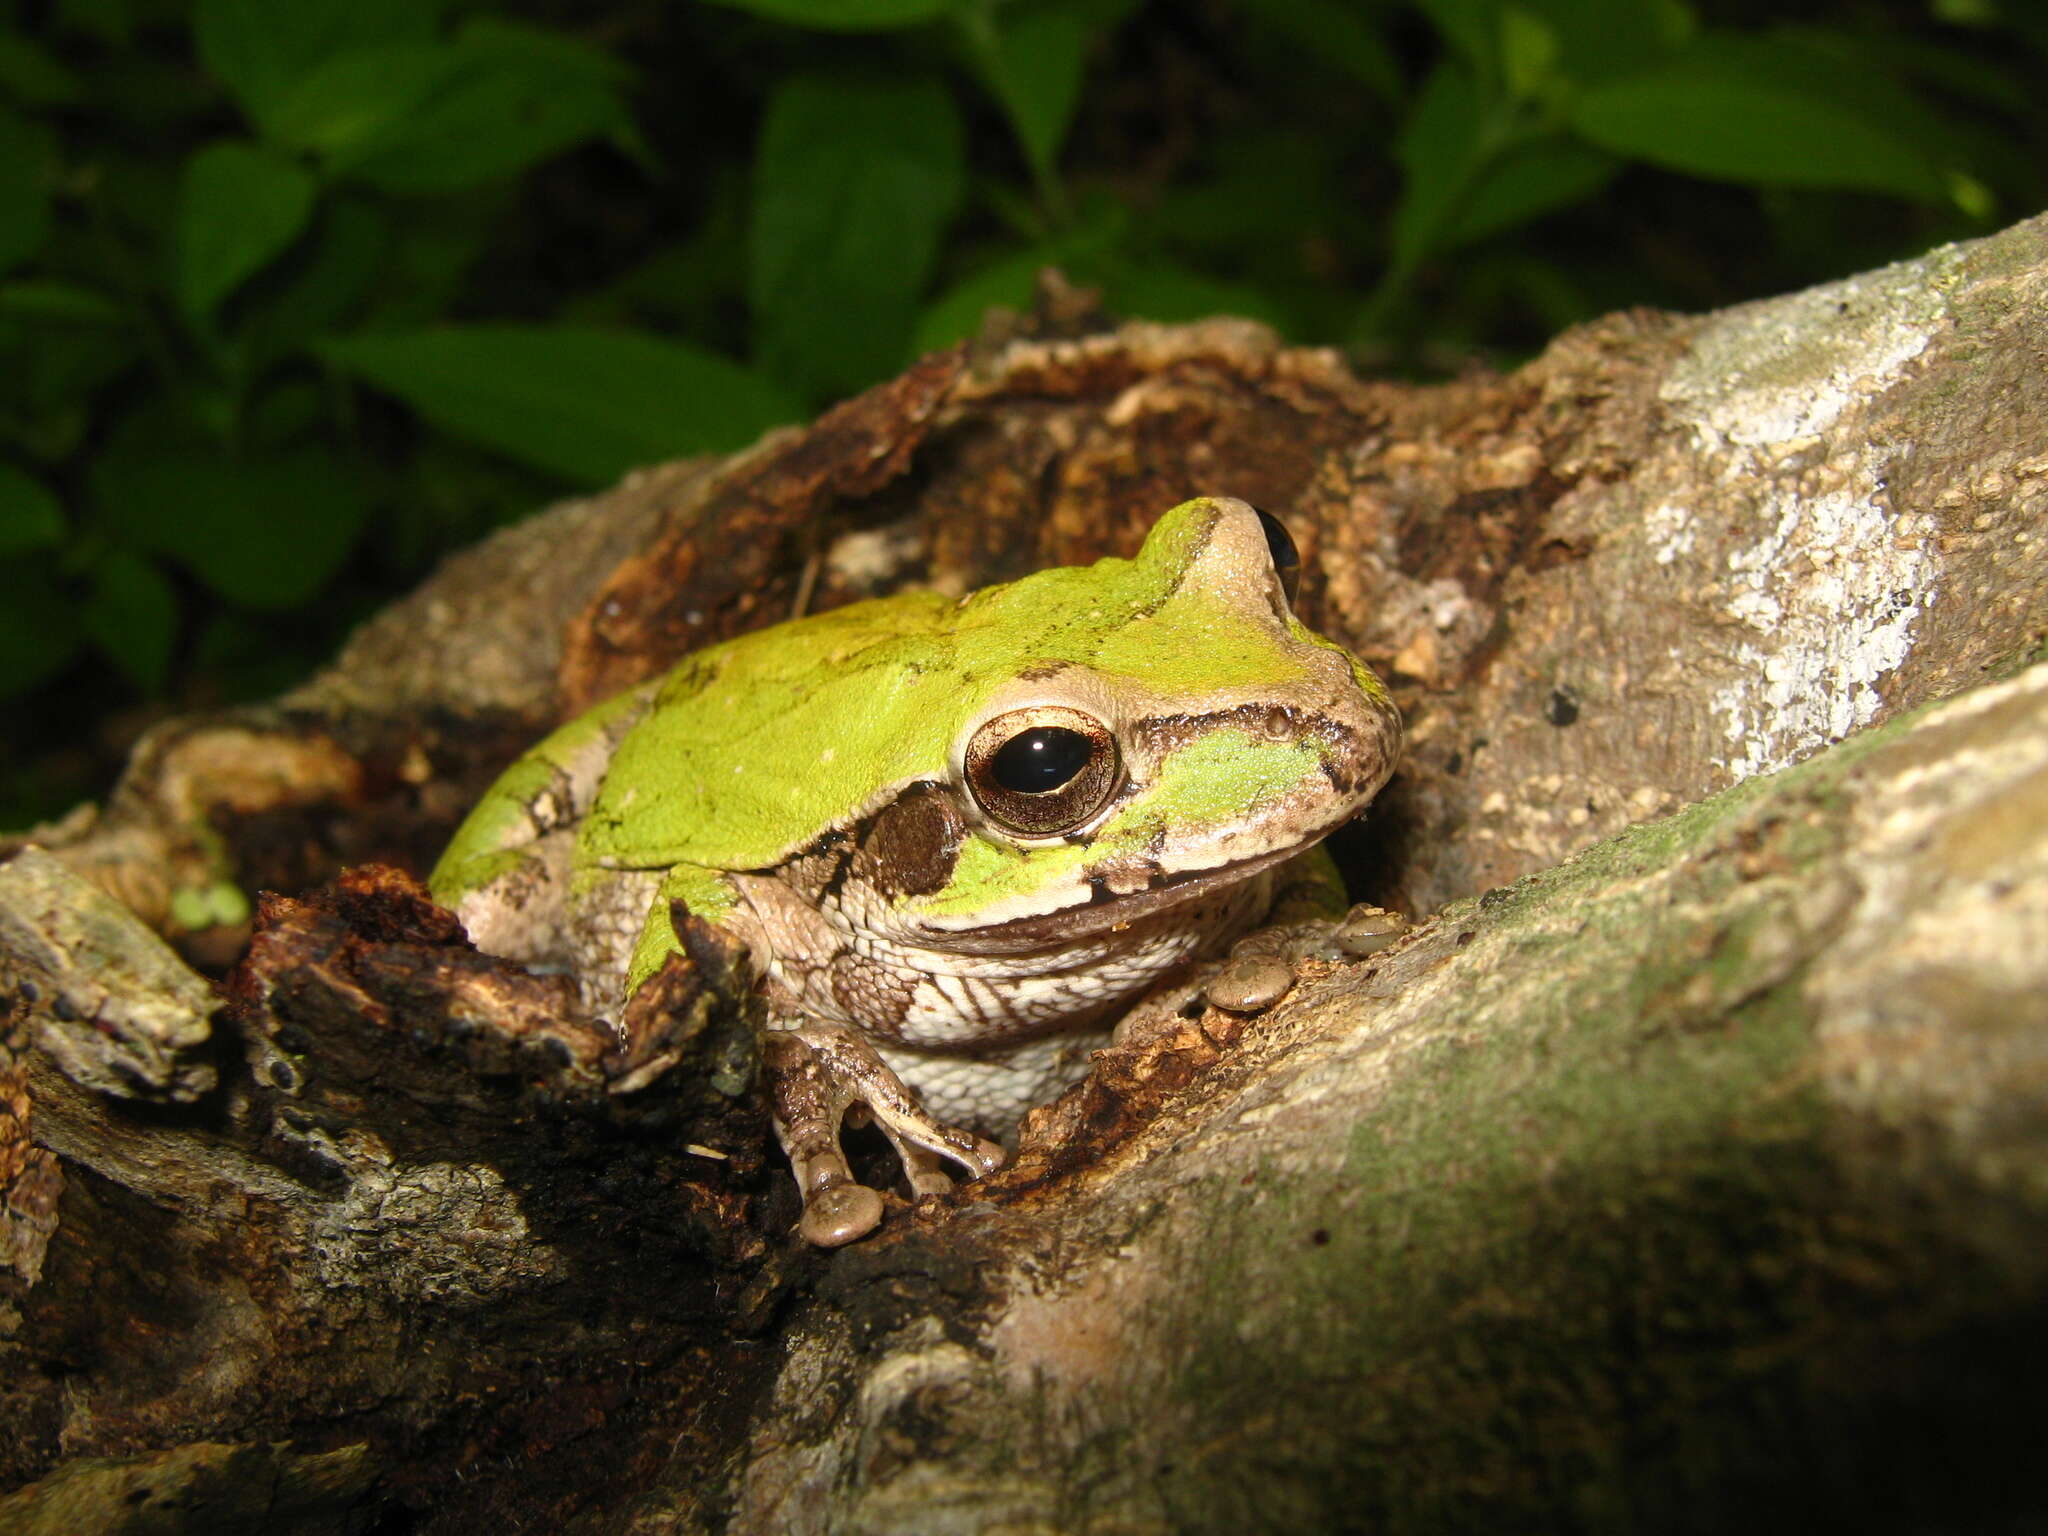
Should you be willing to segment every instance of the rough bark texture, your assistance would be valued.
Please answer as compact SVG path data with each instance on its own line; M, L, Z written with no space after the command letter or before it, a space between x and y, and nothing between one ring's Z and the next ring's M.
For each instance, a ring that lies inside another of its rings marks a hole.
M1069 300L1032 335L952 353L728 461L667 466L499 535L363 630L328 674L276 706L158 731L103 812L77 815L0 868L0 1424L0 1530L1166 1531L1778 1527L2023 1530L2042 1520L2038 1367L2048 1332L2048 678L2048 390L2048 220L1879 273L1705 318L1619 315L1567 335L1528 368L1427 390L1372 383L1242 323L1096 329ZM712 638L914 580L953 590L1133 546L1156 511L1191 492L1238 494L1286 518L1305 550L1304 611L1389 674L1411 728L1411 756L1365 826L1339 844L1356 892L1428 919L1395 950L1313 976L1265 1016L1172 1019L1100 1058L1090 1079L1028 1121L1016 1165L831 1256L804 1252L752 1098L745 986L704 934L617 1039L570 1020L561 983L481 960L411 882L484 780L549 722ZM233 966L219 1010L148 928L200 965ZM252 926L221 893L264 889Z

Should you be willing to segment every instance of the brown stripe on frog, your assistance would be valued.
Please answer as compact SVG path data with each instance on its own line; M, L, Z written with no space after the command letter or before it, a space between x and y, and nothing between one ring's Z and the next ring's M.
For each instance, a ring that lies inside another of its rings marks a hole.
M949 792L934 783L924 782L908 786L894 801L868 819L859 834L859 845L847 867L848 876L866 883L885 899L932 894L943 888L950 879L967 830Z
M1246 703L1226 710L1149 717L1133 722L1126 733L1161 759L1220 726L1235 726L1255 736L1282 743L1313 736L1324 742L1330 750L1318 754L1320 768L1338 794L1348 795L1356 791L1360 779L1350 769L1370 756L1358 731L1322 713L1282 704Z

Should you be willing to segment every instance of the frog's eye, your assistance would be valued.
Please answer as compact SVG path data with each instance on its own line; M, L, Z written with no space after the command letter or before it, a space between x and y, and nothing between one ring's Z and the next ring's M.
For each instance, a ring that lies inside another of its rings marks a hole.
M1118 785L1120 758L1114 735L1098 719L1073 709L1048 705L1017 709L988 721L973 734L965 754L965 781L976 803L990 819L1006 829L1029 836L1048 836L1068 831L1087 822L1102 808Z
M1298 549L1286 528L1279 520L1261 510L1254 508L1264 534L1272 563L1288 602L1292 604L1297 597L1301 570L1301 564Z

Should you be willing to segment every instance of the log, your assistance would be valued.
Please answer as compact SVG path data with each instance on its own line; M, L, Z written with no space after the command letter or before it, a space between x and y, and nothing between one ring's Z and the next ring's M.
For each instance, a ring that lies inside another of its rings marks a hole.
M111 801L18 841L0 871L0 1489L0 1530L99 1509L107 1531L269 1529L708 1531L1722 1529L1732 1523L2019 1529L2043 1518L2036 1378L2048 1287L2048 628L2048 219L1875 273L1703 318L1626 313L1568 333L1528 367L1427 388L1373 382L1243 322L1107 327L1066 295L1021 336L992 334L730 459L659 467L498 535L363 628L326 675L271 706L173 723L145 740ZM953 590L1131 547L1159 509L1199 492L1240 495L1287 520L1304 551L1303 613L1387 674L1410 726L1410 756L1365 823L1337 843L1354 892L1420 919L1396 947L1312 974L1266 1014L1155 1020L1024 1125L1015 1164L830 1255L801 1249L751 1077L745 974L707 946L616 1037L575 1022L563 982L479 958L412 881L488 777L551 722L716 637L913 581Z

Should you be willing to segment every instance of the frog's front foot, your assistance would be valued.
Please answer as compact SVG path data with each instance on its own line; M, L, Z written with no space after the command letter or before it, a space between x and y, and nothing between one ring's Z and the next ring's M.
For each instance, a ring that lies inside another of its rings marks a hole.
M769 1030L763 1044L763 1062L769 1083L775 1129L795 1172L804 1204L799 1230L806 1240L820 1246L840 1246L864 1236L878 1225L885 1210L881 1193L854 1179L839 1142L842 1120L853 1105L864 1106L898 1152L914 1195L945 1193L953 1183L939 1164L950 1158L978 1177L996 1170L1006 1158L1002 1148L971 1133L935 1120L859 1033L842 1025L808 1022L798 1028Z

